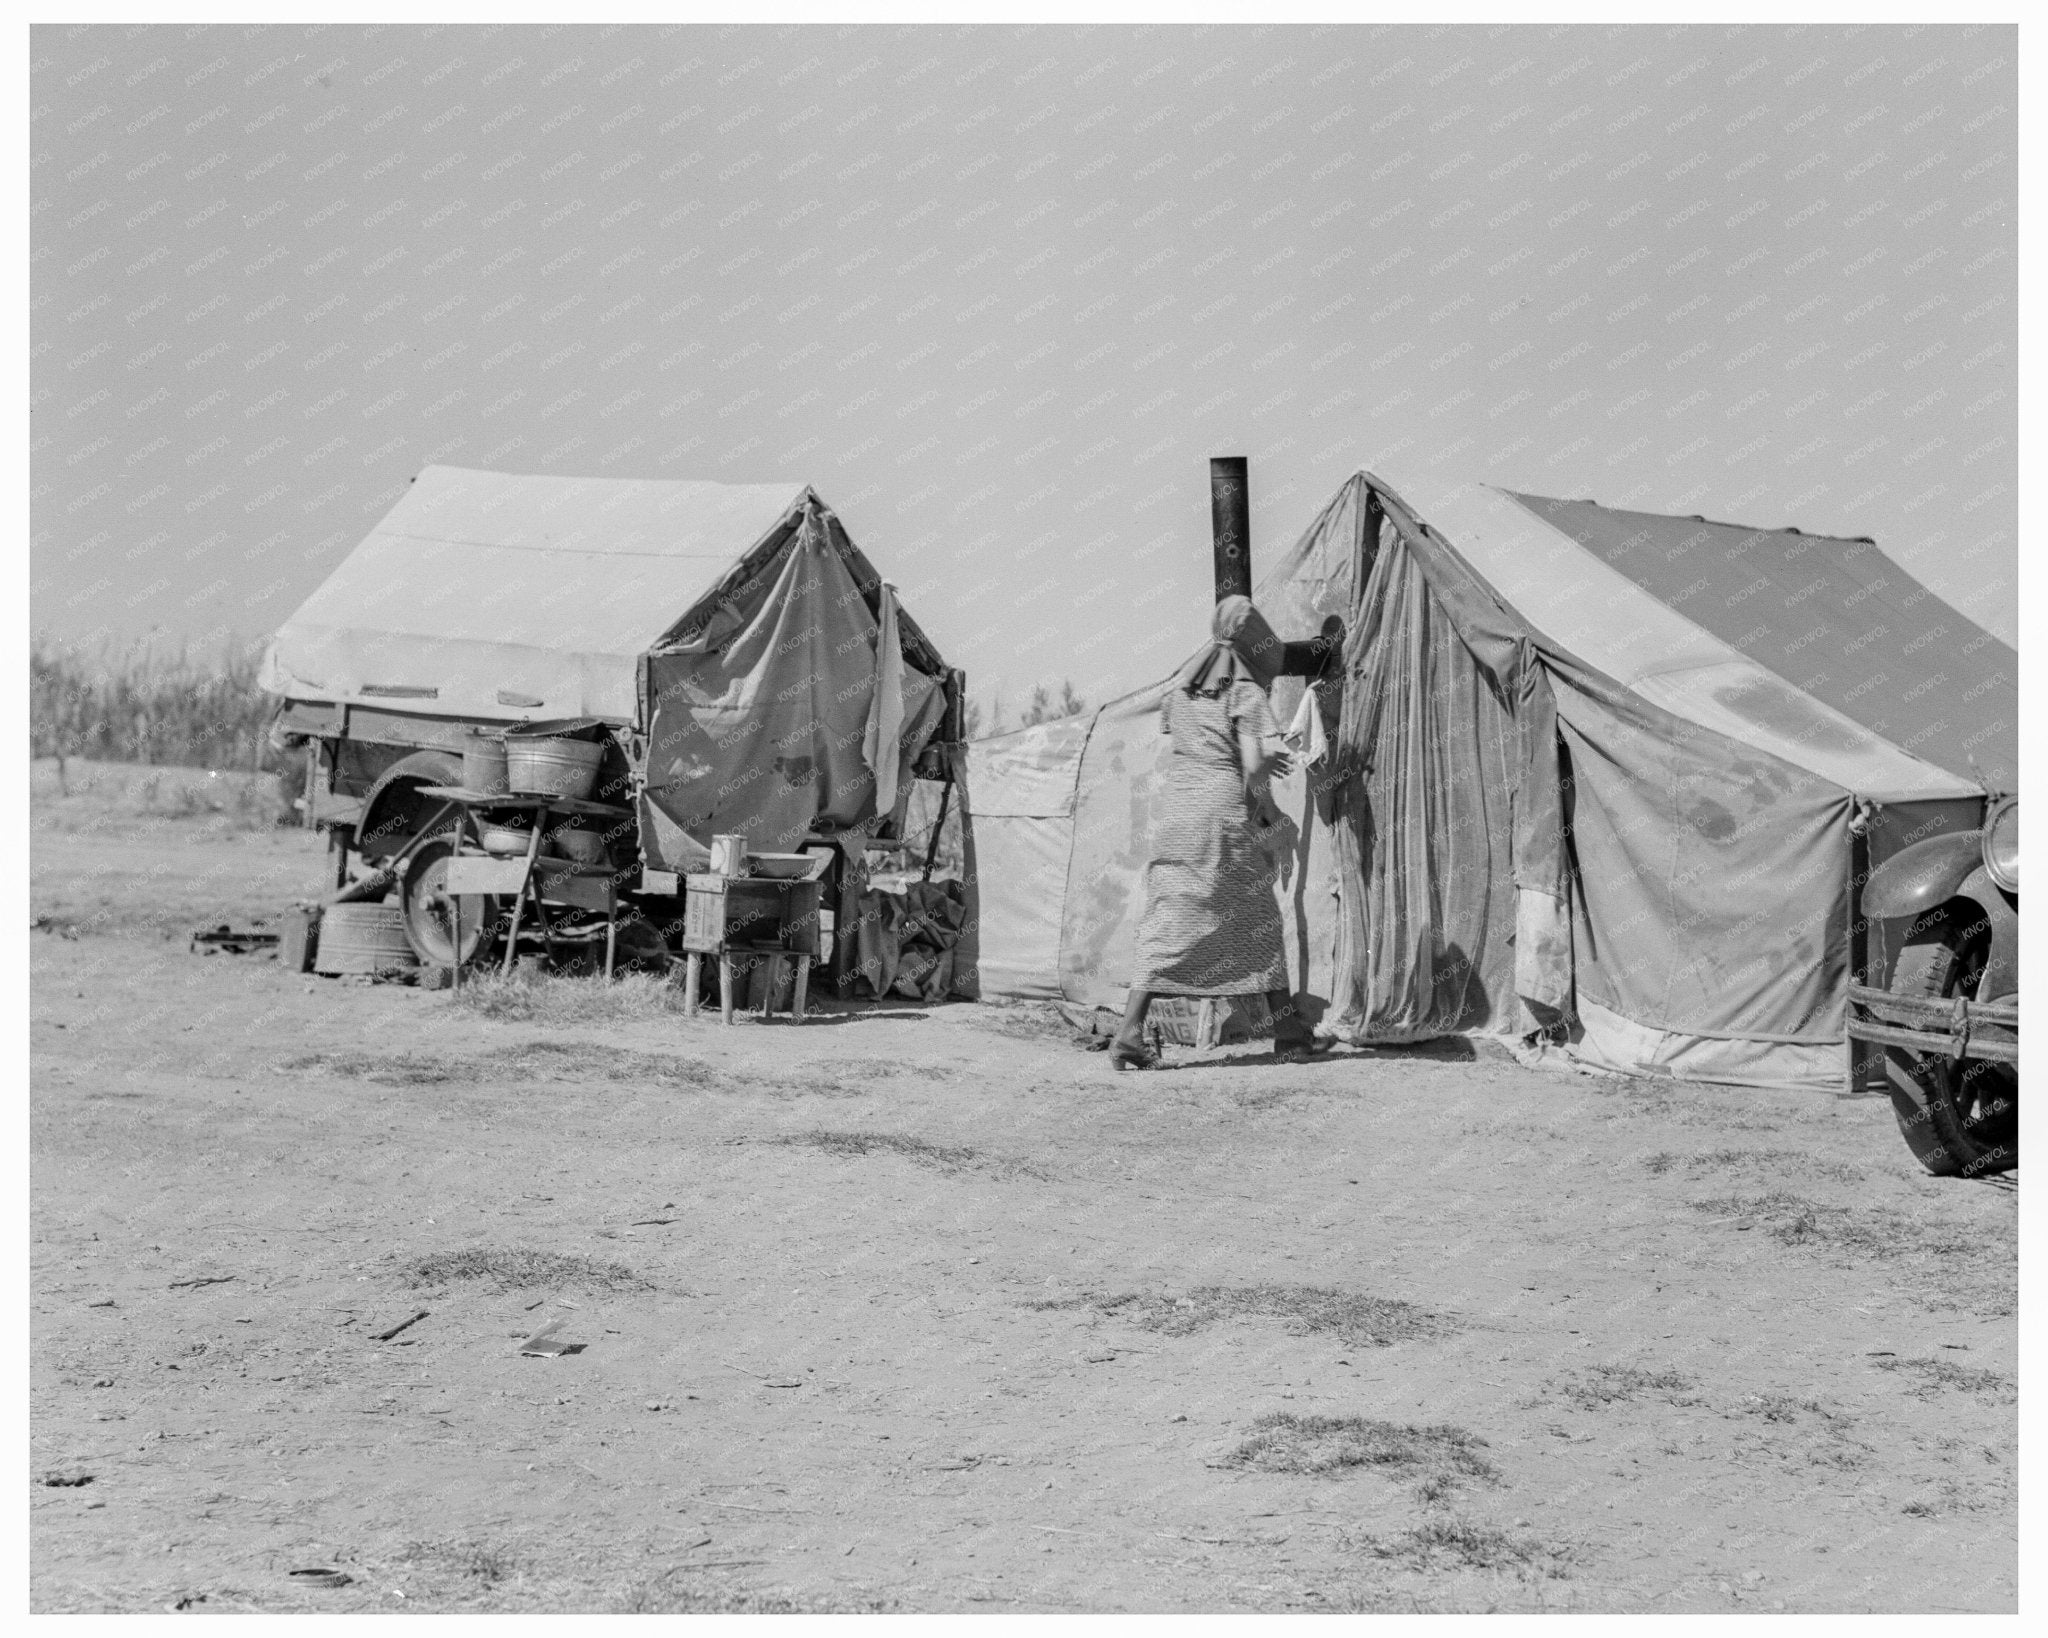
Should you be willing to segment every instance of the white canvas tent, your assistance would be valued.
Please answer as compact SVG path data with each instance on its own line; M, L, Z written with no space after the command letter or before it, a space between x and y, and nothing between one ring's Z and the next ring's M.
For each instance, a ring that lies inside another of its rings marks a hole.
M1404 473L1400 487L1359 471L1257 584L1254 598L1283 638L1309 634L1334 613L1348 628L1341 683L1318 690L1330 760L1275 786L1287 823L1275 870L1293 989L1311 1013L1351 1040L1402 1041L1463 1032L1546 1039L1567 1061L1642 1074L1769 1085L1839 1086L1846 1071L1845 996L1850 975L1882 970L1852 915L1851 878L1915 837L1979 824L1987 790L2017 788L2017 658L1868 542L1616 509ZM1157 724L1165 680L1075 719L974 743L968 753L983 992L1048 997L1085 1010L1117 1008L1133 976L1134 934L1166 744ZM1282 678L1273 703L1286 722L1304 685Z

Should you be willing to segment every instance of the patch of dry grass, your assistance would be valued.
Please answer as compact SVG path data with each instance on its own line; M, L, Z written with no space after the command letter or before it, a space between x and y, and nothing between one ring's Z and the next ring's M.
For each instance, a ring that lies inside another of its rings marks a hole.
M710 1086L724 1080L745 1078L702 1061L678 1055L644 1052L598 1043L552 1040L535 1040L496 1049L483 1058L492 1068L512 1073L562 1079L575 1078L674 1086Z
M1817 1400L1779 1393L1765 1393L1746 1396L1736 1407L1745 1414L1780 1423L1796 1423L1802 1413L1831 1421L1835 1419L1834 1414L1821 1405Z
M795 1615L880 1613L896 1607L885 1598L809 1598L785 1592L724 1586L711 1581L677 1585L672 1577L689 1572L685 1568L631 1589L612 1607L616 1614L688 1613L693 1614L768 1614Z
M1603 1119L1660 1118L1682 1125L1727 1130L1770 1132L1780 1131L1781 1122L1740 1091L1692 1082L1605 1073L1587 1078L1578 1085L1595 1099L1594 1110Z
M1400 1301L1324 1287L1262 1284L1247 1286L1204 1286L1177 1297L1134 1293L1084 1299L1104 1313L1132 1319L1144 1327L1171 1336L1186 1336L1218 1322L1239 1317L1282 1319L1293 1334L1333 1334L1353 1346L1386 1346L1398 1341L1446 1335L1457 1328L1454 1320Z
M1830 1473L1849 1473L1865 1467L1873 1453L1873 1448L1854 1437L1855 1417L1827 1406L1814 1397L1769 1391L1744 1395L1722 1413L1728 1418L1747 1417L1765 1425L1754 1429L1738 1425L1732 1435L1734 1452L1740 1460L1767 1458L1795 1475L1817 1467Z
M464 975L462 987L452 996L457 1005L481 1017L503 1022L528 1022L571 1027L593 1023L659 1020L683 1016L685 997L682 986L663 975L628 971L609 983L582 977L543 973L527 962L507 976L494 971Z
M1026 1175L1043 1178L1046 1174L1020 1162L991 1157L968 1146L943 1147L912 1136L882 1132L817 1130L781 1136L773 1140L777 1145L810 1148L844 1158L862 1157L872 1154L890 1154L931 1170L954 1174L971 1170L1004 1175Z
M904 1078L921 1079L937 1083L952 1081L958 1077L959 1071L950 1066L886 1059L848 1059L834 1065L835 1075L856 1080L874 1080Z
M1887 1357L1874 1360L1876 1367L1884 1371L1908 1373L1920 1378L1920 1385L1911 1390L1916 1397L1928 1397L1944 1389L2005 1399L2017 1399L2017 1387L2012 1380L1990 1369L1961 1366L1943 1359Z
M1648 1371L1636 1366L1599 1364L1571 1374L1558 1384L1558 1392L1582 1409L1593 1410L1651 1395L1673 1405L1688 1406L1702 1403L1698 1398L1687 1396L1694 1383L1676 1370Z
M1713 1171L1744 1170L1797 1172L1847 1183L1860 1182L1865 1174L1856 1168L1800 1150L1724 1148L1681 1156L1665 1151L1647 1157L1643 1164L1653 1175L1663 1175L1682 1165L1688 1175L1697 1177Z
M366 1080L383 1086L418 1086L478 1079L474 1065L462 1061L436 1058L426 1054L339 1052L306 1054L286 1060L278 1066L283 1071L313 1070L340 1078Z
M309 1054L286 1061L281 1067L288 1070L310 1069L342 1078L364 1080L384 1085L472 1084L503 1080L596 1081L670 1087L702 1087L745 1078L687 1057L641 1052L600 1043L537 1039L503 1046L465 1057L354 1051Z
M1400 1479L1419 1478L1424 1501L1439 1500L1464 1481L1497 1482L1498 1472L1480 1453L1487 1441L1452 1425L1417 1427L1358 1417L1299 1416L1292 1413L1272 1413L1253 1421L1248 1436L1216 1464L1261 1472L1328 1475L1367 1467Z
M30 807L35 825L68 834L190 834L193 829L218 833L266 832L298 823L291 801L298 788L290 779L270 772L126 763L68 762L61 771L53 760L31 765Z
M633 1290L650 1288L648 1281L618 1263L525 1248L475 1247L423 1255L400 1267L399 1275L409 1287L420 1288L483 1280L505 1289L575 1287L587 1290Z
M1925 1300L1937 1308L1960 1309L1989 1317L2011 1314L2016 1303L2017 1258L2009 1233L1985 1233L1980 1227L1927 1213L1911 1215L1877 1205L1836 1205L1810 1200L1783 1190L1755 1196L1729 1196L1691 1202L1693 1207L1741 1230L1763 1229L1776 1244L1817 1254L1842 1267L1878 1265L1909 1275Z
M1987 1250L1981 1238L1962 1225L1938 1218L1906 1216L1896 1211L1876 1206L1845 1206L1816 1202L1783 1190L1755 1196L1726 1196L1692 1202L1695 1210L1765 1229L1778 1244L1836 1250L1858 1257L1884 1262L1924 1258L1978 1261Z
M462 1540L435 1542L410 1541L396 1556L400 1562L422 1565L475 1580L488 1587L510 1579L519 1569L519 1559L510 1549L486 1542Z
M1433 1519L1390 1540L1368 1535L1356 1539L1355 1544L1379 1558L1391 1560L1405 1568L1424 1574L1450 1567L1539 1574L1556 1580L1568 1576L1572 1550L1528 1537L1511 1535L1497 1527L1457 1518Z

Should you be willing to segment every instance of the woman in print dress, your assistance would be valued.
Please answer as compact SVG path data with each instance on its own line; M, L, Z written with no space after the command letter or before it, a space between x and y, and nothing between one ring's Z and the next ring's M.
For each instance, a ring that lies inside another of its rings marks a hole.
M1264 994L1275 1023L1275 1053L1297 1059L1325 1047L1303 1021L1288 989L1282 919L1274 896L1274 866L1260 836L1270 804L1266 782L1292 768L1268 704L1267 691L1278 674L1282 645L1247 597L1233 595L1216 605L1210 647L1184 667L1162 706L1163 729L1172 740L1146 873L1144 907L1137 935L1137 977L1129 993L1124 1021L1109 1050L1114 1068L1154 1068L1158 1057L1144 1042L1143 1025L1154 995L1221 996Z

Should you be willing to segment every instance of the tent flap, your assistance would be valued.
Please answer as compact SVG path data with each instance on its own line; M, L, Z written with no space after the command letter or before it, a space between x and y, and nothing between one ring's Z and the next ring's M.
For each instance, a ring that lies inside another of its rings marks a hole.
M1062 995L1059 961L1062 915L1074 830L1072 818L976 814L972 816L974 888L978 899L976 972L982 994L1058 1000ZM975 776L969 771L970 798Z
M643 848L651 869L690 869L714 832L745 833L754 852L796 851L815 829L849 829L875 818L875 775L862 754L877 678L879 629L841 555L834 550L813 504L773 558L727 596L739 623L728 640L707 653L694 641L647 656L647 736L640 801ZM897 753L906 767L937 728L944 697L934 679L907 666L900 669L901 709L895 728Z

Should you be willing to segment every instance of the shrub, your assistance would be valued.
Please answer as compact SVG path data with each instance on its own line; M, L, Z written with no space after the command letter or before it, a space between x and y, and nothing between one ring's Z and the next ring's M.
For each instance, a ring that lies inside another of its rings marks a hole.
M181 647L173 656L146 645L87 653L40 635L32 640L29 659L31 755L264 771L285 767L286 759L270 747L266 731L276 703L257 686L258 656L253 646L229 643L210 661L192 657Z

